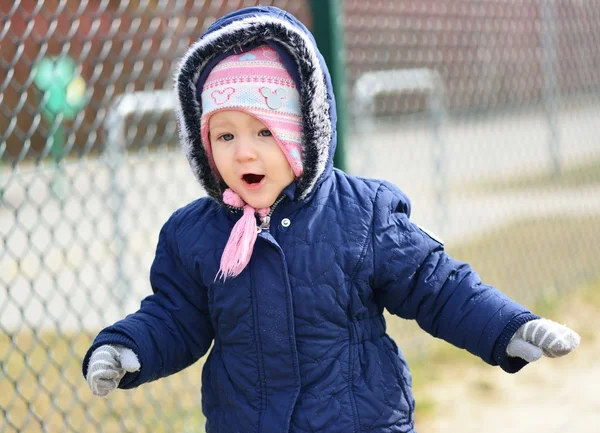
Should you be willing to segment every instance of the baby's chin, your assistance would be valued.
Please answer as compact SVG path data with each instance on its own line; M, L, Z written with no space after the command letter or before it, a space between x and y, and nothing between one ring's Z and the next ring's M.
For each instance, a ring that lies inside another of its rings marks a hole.
M264 191L256 192L245 192L240 196L246 203L256 209L267 208L271 207L276 200L280 196L281 192L276 193Z
M269 208L271 207L276 200L276 198L271 200L270 199L264 200L259 199L255 200L250 199L244 201L251 206L256 209Z

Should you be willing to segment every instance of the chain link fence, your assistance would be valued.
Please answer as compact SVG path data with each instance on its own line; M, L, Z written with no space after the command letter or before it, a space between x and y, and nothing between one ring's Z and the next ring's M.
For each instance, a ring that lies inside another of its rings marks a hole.
M592 258L600 252L595 234L599 228L600 196L600 140L596 131L600 114L600 2L571 0L484 1L416 0L344 1L348 99L354 118L348 146L349 171L389 179L401 187L413 201L413 219L443 237L451 254L472 264L486 280L525 303L550 293L573 290L600 277Z
M171 100L159 91L172 89L173 68L184 52L217 17L241 7L262 4L283 7L310 25L310 11L303 1L127 1L23 0L14 2L0 2L2 21L0 36L0 153L1 159L0 262L0 433L66 432L199 432L205 427L200 408L200 364L173 377L130 392L116 393L114 398L104 400L93 397L81 375L81 359L94 336L103 327L137 308L141 299L149 293L148 275L160 227L174 210L203 194L178 147L174 117L170 112Z
M80 373L81 358L98 330L134 310L149 291L148 274L159 229L174 210L202 194L178 148L170 95L172 68L188 46L217 18L231 10L256 4L274 5L290 11L311 28L311 11L305 1L86 0L19 0L0 4L0 264L0 433L67 432L199 432L205 424L199 409L201 362L173 377L104 400L92 397ZM352 117L346 148L349 172L388 179L400 186L412 199L414 220L446 238L450 253L473 264L486 280L524 302L598 281L600 272L594 260L600 252L600 140L596 131L600 114L600 1L374 0L347 0L343 2L348 103ZM389 325L397 340L408 336L400 326Z

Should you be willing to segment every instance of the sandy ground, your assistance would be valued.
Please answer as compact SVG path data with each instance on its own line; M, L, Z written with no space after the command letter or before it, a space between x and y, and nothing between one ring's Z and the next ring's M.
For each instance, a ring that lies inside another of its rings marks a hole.
M459 432L464 433L520 433L541 432L598 433L600 429L600 394L598 390L600 383L600 333L597 328L600 323L600 308L587 305L583 302L577 302L568 307L568 312L560 318L582 334L582 343L576 351L561 359L544 358L513 375L506 374L499 369L482 365L475 367L450 369L442 374L442 378L429 386L422 396L435 404L431 416L419 423L419 433Z

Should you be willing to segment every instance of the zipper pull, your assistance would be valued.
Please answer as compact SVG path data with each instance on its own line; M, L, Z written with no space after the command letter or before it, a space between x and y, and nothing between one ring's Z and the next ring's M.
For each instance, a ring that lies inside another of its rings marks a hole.
M267 216L261 217L261 222L260 226L257 227L257 233L261 233L263 229L268 231L270 226L270 217L268 214Z

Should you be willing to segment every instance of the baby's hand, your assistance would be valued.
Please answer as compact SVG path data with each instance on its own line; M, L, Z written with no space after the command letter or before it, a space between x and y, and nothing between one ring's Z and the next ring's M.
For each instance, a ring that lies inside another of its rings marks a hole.
M562 356L568 354L578 346L580 342L580 336L575 332L569 328L547 319L537 319L526 323L517 330L507 347L507 355L513 357L519 357L529 362L537 361L543 355L553 358Z
M120 380L124 377L127 372L134 372L140 370L140 364L136 355L131 349L121 346L117 346L104 345L94 350L90 358L87 376L87 382L94 395L103 397L107 395L118 387Z

